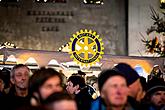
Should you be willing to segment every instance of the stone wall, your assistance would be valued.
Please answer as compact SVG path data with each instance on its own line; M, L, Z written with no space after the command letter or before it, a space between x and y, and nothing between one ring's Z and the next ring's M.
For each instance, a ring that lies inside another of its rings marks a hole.
M83 3L83 0L66 0L66 3L35 3L34 0L21 0L17 3L0 3L0 43L3 43L7 41L13 43L20 48L28 49L43 50L47 50L56 51L60 47L70 41L70 37L75 33L81 29L91 29L97 32L103 40L105 50L103 51L107 54L120 55L127 55L126 39L125 24L126 24L125 19L126 18L125 13L125 0L104 0L104 5L95 5L89 4L87 5Z

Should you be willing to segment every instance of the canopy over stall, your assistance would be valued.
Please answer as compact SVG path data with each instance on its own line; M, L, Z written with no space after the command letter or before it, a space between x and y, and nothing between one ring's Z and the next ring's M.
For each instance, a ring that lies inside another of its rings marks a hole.
M66 53L64 53L56 51L52 51L36 50L21 49L11 48L3 48L0 50L0 54L3 55L3 63L5 64L7 60L10 55L14 55L17 60L16 63L25 63L30 57L35 59L38 65L40 66L44 66L48 64L51 59L58 59L58 62L68 61L72 61L71 60L68 54Z
M72 62L73 60L71 59L69 54L65 52L52 51L38 50L19 49L17 48L4 48L0 49L0 60L1 60L0 64L17 64L21 63L25 64L38 65L39 67L44 66L50 66L54 65L51 63L54 62L57 67L65 63L66 64L69 64L71 68L72 67L75 65L77 68L78 64L77 66L74 62L73 65L70 63L66 63L67 62ZM138 66L139 66L145 70L147 72L145 73L150 73L151 70L153 66L157 64L158 66L159 64L162 69L165 62L165 58L149 57L143 57L119 56L115 56L108 54L104 54L103 57L99 63L99 65L98 67L101 69L111 68L112 67L120 62L125 62L129 64L134 68ZM97 66L93 66L93 68L97 67ZM31 63L28 61L32 61ZM98 68L95 69L98 70ZM89 69L91 69L90 67ZM54 61L51 61L52 60ZM38 64L35 64L36 63Z

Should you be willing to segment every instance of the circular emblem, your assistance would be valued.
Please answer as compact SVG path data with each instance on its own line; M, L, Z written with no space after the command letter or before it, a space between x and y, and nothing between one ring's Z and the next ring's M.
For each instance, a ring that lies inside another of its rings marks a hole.
M69 43L70 45L69 47L71 51L69 53L71 54L71 58L75 59L73 60L75 61L82 66L90 66L95 63L99 61L102 57L101 55L104 54L103 49L104 49L103 46L102 39L98 37L100 36L95 33L97 32L92 32L92 30L89 30L89 32L86 28L85 30L80 30L80 32L76 32L76 34L73 34L73 38L70 38L71 42Z

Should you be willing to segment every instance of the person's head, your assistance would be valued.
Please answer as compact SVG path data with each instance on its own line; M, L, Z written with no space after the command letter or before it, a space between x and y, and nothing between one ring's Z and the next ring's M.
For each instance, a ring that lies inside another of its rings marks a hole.
M47 109L41 106L24 106L17 109L18 110L47 110Z
M96 81L92 83L92 87L97 91L98 91L98 82Z
M142 91L142 87L140 81L140 77L136 71L129 65L125 63L120 63L113 68L116 70L117 70L125 75L128 85L129 91L129 96L133 97L133 98L137 99L137 97L139 93L139 91Z
M10 88L11 84L10 79L10 70L12 69L4 67L2 70L2 75L3 79L5 86L4 84L4 89L6 89Z
M152 71L157 74L158 73L160 72L160 68L159 65L154 65Z
M10 75L10 79L12 83L15 87L17 89L23 90L24 89L28 89L29 84L30 70L26 65L22 64L17 64L19 65L15 65L12 69Z
M80 70L79 70L77 74L84 78L85 78L85 76L86 74Z
M125 107L123 106L127 103L128 89L127 84L125 76L121 73L115 70L108 69L108 70L103 71L99 74L98 79L98 84L100 92L100 96L102 97L105 102L105 103L107 106L108 107L115 107L120 108Z
M165 83L164 81L157 78L153 78L153 79L149 81L147 87L148 85L148 90L147 90L145 98L148 100L146 101L149 101L155 108L159 109L164 106L165 106Z
M146 78L145 78L141 76L140 77L140 82L142 86L142 89L139 89L142 91L139 91L136 99L137 101L141 101L144 97L146 93L147 87L147 85Z
M154 94L152 94L151 99L151 103L157 108L161 108L165 106L165 90L163 91L162 90L154 92Z
M49 110L77 110L77 107L76 102L72 96L67 93L63 92L58 92L54 93L51 95L45 100L44 100L43 104L46 109Z
M2 75L2 71L0 69L0 92L3 92L5 84L4 83L3 76Z
M79 92L80 90L86 86L85 81L85 79L83 77L74 75L72 77L71 75L68 79L67 85L66 89L69 94L75 94Z
M41 68L35 71L33 75L31 76L30 81L30 89L29 89L31 94L37 98L38 98L39 101L41 101L45 99L50 95L55 92L59 92L63 90L62 85L62 77L60 73L55 70L51 68L43 68L45 67Z

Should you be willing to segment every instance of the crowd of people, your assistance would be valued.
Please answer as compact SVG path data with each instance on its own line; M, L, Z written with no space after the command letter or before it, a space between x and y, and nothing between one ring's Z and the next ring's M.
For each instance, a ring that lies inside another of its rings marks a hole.
M158 70L158 66L155 66L153 70L149 76L148 75L148 80L141 76L129 65L125 63L120 63L110 69L102 70L98 77L94 77L91 81L87 81L85 77L85 73L79 71L78 74L74 74L69 77L64 82L65 77L62 73L55 70L56 69L42 67L42 68L35 70L31 75L31 70L26 65L22 64L17 64L10 70L7 68L2 69L0 72L0 110L165 110L165 82L161 70Z

